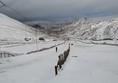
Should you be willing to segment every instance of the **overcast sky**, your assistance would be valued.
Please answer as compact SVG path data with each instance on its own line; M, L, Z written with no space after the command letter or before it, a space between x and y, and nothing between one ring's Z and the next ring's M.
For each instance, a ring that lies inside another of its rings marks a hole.
M59 20L63 20L68 18L85 17L100 16L117 15L118 15L118 0L2 0L4 3L8 5L8 7L4 7L0 8L0 12L5 14L11 17L19 20L23 20L23 17L17 13L13 11L14 10L8 8L9 6L13 8L19 12L24 16L26 17L25 20L42 20L46 21ZM2 5L1 3L0 6Z

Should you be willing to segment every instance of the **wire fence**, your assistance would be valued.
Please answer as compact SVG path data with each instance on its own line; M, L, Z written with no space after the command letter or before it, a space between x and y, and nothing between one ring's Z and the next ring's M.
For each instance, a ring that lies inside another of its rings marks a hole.
M23 55L21 54L15 53L5 52L7 51L3 51L1 52L0 53L0 58L1 58L14 57L19 55Z

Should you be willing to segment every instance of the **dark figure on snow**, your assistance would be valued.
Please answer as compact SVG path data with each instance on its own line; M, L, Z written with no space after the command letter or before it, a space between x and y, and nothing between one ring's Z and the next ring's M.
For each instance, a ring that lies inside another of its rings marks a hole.
M58 49L56 46L56 53Z

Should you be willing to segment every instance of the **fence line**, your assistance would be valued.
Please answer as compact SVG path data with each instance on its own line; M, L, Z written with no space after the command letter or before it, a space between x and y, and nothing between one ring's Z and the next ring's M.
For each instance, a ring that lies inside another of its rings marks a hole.
M0 52L0 58L5 58L10 57L14 57L18 55L21 55L19 54L13 53L2 51L4 52Z
M46 47L39 50L31 51L26 53L26 54L30 54L43 51L48 50L60 45L64 44L65 42L61 43L60 43L56 45L50 47Z
M62 68L62 64L63 66L66 61L68 57L70 50L70 45L69 43L69 48L65 51L64 51L62 55L61 53L58 57L59 60L58 61L56 66L55 67L55 75L59 74L58 73L58 68L60 70Z

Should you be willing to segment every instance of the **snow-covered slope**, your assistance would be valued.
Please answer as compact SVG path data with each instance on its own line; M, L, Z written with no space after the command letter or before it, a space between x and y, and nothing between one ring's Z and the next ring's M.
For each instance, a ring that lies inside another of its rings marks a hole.
M35 36L34 29L33 28L23 24L22 23L11 18L7 16L0 13L0 40L4 41L13 40L24 40L25 37L29 38L33 38Z
M71 24L67 26L63 27L64 32L65 30L64 36L72 38L86 39L99 40L103 40L101 39L106 40L108 39L109 40L115 39L118 39L118 20L116 18L111 20L110 18L110 20L106 19L108 20L103 20L103 17L101 21L100 18L95 18L97 19L93 18L95 19L89 19L85 18L83 19L82 19L75 21Z
M0 83L118 83L118 47L116 46L111 46L87 44L72 41L58 46L58 52L55 52L55 48L54 48L44 51L26 55L26 54L19 56L15 57L1 58L0 61ZM63 68L62 69L58 71L58 75L56 77L55 74L54 67L57 63L58 59L58 56L64 52L66 49L67 51L68 45L70 43L74 43L71 46L70 52L68 58L63 66ZM37 48L33 45L35 44L30 44L26 45L18 47L13 47L7 48L5 49L10 51L10 49L15 52L19 53L29 51L34 50ZM41 43L37 46L40 46L38 48L50 47L51 46L59 43L59 41L51 42L49 42L41 44Z

